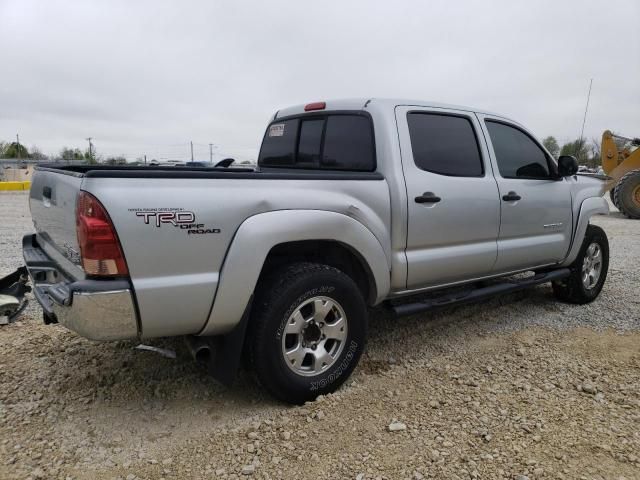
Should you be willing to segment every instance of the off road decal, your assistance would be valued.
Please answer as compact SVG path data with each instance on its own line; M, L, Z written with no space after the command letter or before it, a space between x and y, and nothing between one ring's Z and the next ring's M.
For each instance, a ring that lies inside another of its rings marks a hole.
M137 217L141 218L144 224L153 226L159 228L164 225L169 225L187 232L187 235L213 234L220 233L220 229L207 226L203 223L198 223L194 212L185 210L182 208L133 208L128 211L134 212Z

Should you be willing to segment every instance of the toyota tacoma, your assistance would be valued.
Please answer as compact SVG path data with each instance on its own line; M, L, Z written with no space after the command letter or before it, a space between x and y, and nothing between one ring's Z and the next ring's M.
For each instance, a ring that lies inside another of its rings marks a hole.
M29 199L36 234L24 236L23 253L35 296L43 308L45 322L61 324L87 338L101 341L185 335L194 357L223 382L231 382L242 358L271 395L296 404L336 390L355 368L367 342L368 308L380 304L402 316L549 282L557 299L582 305L595 299L601 290L608 270L609 248L604 230L589 223L592 215L609 213L603 198L607 179L577 175L577 161L569 156L556 160L526 128L511 119L477 109L426 102L379 99L355 99L311 103L277 111L267 126L256 168L230 168L48 165L36 168Z

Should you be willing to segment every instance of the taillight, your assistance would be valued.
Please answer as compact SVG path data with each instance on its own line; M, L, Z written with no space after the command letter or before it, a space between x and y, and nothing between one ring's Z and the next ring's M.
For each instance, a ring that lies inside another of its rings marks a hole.
M92 195L84 191L80 191L77 200L76 220L77 236L84 270L87 275L106 276L115 276L128 275L128 269L114 228L110 218L101 203Z

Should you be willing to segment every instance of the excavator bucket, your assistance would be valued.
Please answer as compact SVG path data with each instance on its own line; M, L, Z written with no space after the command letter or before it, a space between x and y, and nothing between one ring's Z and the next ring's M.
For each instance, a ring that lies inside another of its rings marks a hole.
M640 219L640 139L633 139L615 135L608 130L603 133L601 147L601 157L603 170L612 180L609 185L611 200L618 209L629 218Z
M26 306L28 301L24 295L32 290L28 284L29 279L26 267L20 267L16 271L0 280L0 325L3 325L14 322Z

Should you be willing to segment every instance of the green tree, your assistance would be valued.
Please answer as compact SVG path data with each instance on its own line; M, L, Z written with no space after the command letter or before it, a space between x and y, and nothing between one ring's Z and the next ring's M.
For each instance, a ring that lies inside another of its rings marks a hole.
M63 147L59 154L60 158L67 161L76 160L83 160L84 156L81 150L77 148L73 149L67 147Z
M579 163L585 163L589 160L590 156L590 149L587 141L583 138L584 139L577 139L571 142L565 143L562 147L560 151L560 156L567 155L571 155L575 156Z
M557 141L555 137L551 136L547 137L543 139L543 144L548 151L555 157L557 158L560 150L560 148Z
M23 145L16 142L13 142L9 144L4 144L7 146L4 148L3 157L6 158L20 158L25 159L30 157L28 150Z
M574 155L581 165L585 165L591 168L596 168L601 165L600 152L600 143L595 139L589 141L586 139L577 139L563 145L560 151L560 155Z
M83 157L84 159L86 164L97 164L98 162L95 152L90 153L88 149L83 153Z

